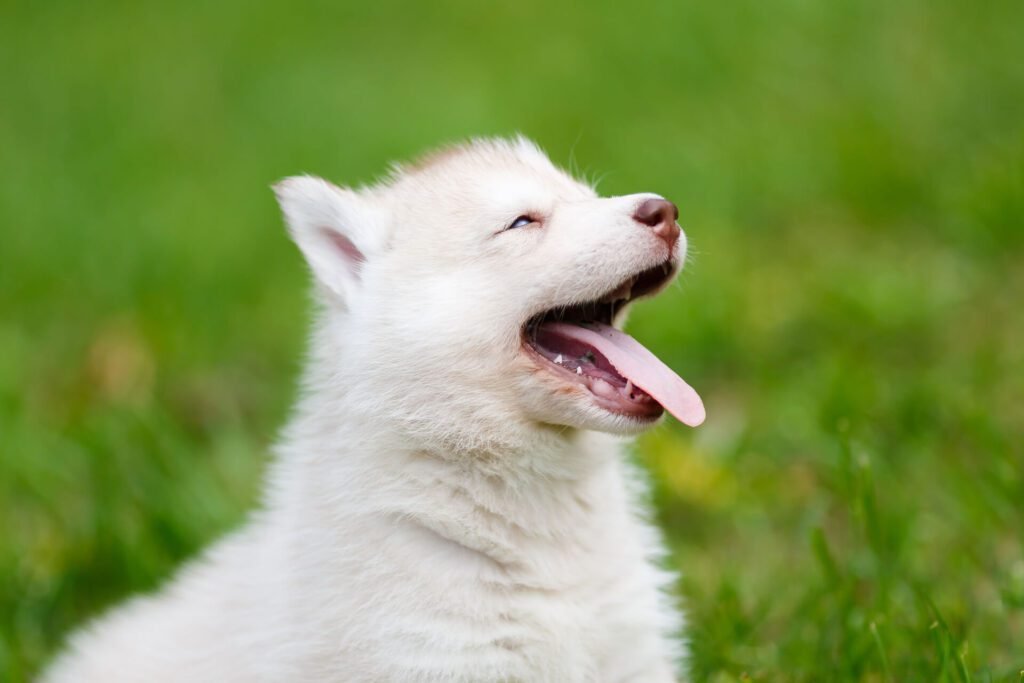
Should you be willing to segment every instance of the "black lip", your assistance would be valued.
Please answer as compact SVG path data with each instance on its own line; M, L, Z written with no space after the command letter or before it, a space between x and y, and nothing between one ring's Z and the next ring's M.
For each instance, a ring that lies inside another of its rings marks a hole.
M674 277L675 263L670 259L658 265L641 272L634 278L633 290L627 303L661 290Z

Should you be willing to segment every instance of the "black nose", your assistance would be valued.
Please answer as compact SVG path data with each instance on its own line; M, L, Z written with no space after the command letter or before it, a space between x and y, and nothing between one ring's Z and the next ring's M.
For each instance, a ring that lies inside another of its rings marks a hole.
M681 232L676 222L678 218L678 210L675 204L662 198L650 198L640 203L636 208L633 215L634 220L653 229L654 233L666 243L670 251L673 250Z

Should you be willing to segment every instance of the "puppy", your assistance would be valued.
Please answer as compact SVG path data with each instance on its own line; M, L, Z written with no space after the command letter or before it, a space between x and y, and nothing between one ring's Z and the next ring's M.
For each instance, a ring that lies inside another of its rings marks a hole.
M681 615L664 591L674 577L659 567L662 545L640 506L644 488L621 453L621 437L647 430L666 410L691 427L703 422L704 409L695 391L620 328L630 302L660 292L677 275L687 248L674 205L653 193L604 198L555 167L533 143L519 138L475 141L431 155L371 187L345 190L315 177L291 177L274 187L290 233L312 271L318 306L301 398L279 444L261 509L238 531L212 547L154 596L136 598L77 634L43 680L52 683L291 681L568 682L674 681L682 663Z

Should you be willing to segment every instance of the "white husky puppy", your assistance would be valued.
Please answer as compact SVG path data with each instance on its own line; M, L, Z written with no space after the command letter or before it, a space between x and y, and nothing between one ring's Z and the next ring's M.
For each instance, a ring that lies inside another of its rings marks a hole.
M477 141L437 153L372 187L346 190L314 177L290 177L275 188L291 235L311 266L319 306L301 399L277 449L262 509L242 528L185 568L162 592L130 602L77 635L43 680L55 683L287 681L558 682L673 681L682 658L680 614L664 591L674 577L659 567L660 539L638 504L644 489L620 452L621 438L654 425L665 408L686 424L699 425L705 413L695 392L620 327L628 303L661 290L676 275L686 251L674 204L650 193L606 198L557 169L533 143L521 139Z

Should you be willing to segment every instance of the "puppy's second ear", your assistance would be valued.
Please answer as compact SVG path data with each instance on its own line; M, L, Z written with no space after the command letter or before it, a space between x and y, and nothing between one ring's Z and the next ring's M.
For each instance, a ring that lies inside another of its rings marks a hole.
M379 252L384 242L383 227L365 199L358 192L340 188L322 179L310 176L297 176L280 181L273 188L284 215L290 235L304 255L316 279L343 303L347 303L359 292L360 272L365 262Z

